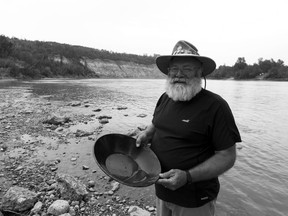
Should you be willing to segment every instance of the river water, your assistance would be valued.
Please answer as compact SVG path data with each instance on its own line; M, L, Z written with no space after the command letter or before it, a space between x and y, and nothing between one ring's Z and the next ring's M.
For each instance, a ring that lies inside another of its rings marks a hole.
M220 177L221 189L217 202L218 216L288 216L288 210L288 124L288 82L258 81L207 80L207 89L221 95L229 104L232 110L242 138L242 143L237 144L237 161L233 168ZM124 133L140 125L148 125L151 121L154 107L159 97L164 91L165 80L141 79L92 79L74 80L61 79L57 80L44 80L29 82L18 82L0 81L0 89L24 89L37 96L47 97L51 101L79 101L91 98L103 107L109 107L126 106L127 110L117 113L112 110L113 120L103 127L104 133ZM146 118L138 118L138 114L146 114Z

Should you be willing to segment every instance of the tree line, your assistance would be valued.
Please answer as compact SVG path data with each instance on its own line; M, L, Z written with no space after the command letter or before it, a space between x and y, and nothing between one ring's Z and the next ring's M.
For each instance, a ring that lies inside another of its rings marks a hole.
M258 63L254 63L253 65L248 65L244 57L239 57L236 62L233 66L228 66L222 65L217 68L208 78L223 79L227 79L231 78L241 80L245 79L274 80L288 80L288 66L284 65L284 61L280 60L274 61L273 59L267 60L262 59L264 58L258 58Z
M94 72L89 69L85 63L85 59L95 59L119 61L133 62L138 64L149 65L155 64L155 58L160 55L155 54L152 56L121 53L79 46L75 46L53 42L21 40L16 38L9 38L3 35L0 35L0 77L26 78L65 77L74 77L88 78L97 77ZM259 58L258 62L252 65L248 65L244 57L239 57L233 66L220 65L208 78L219 79L263 79L284 80L288 80L288 68L282 60L273 61L273 59L265 60L263 58Z

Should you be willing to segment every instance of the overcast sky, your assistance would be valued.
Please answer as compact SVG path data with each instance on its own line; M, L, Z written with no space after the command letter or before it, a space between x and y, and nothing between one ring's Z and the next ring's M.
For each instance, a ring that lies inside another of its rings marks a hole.
M197 47L200 54L214 59L218 65L233 65L239 57L245 57L247 64L257 63L259 58L281 60L288 66L288 0L196 0L80 0L0 0L0 34L21 39L45 41L50 41L107 50L116 52L148 55L159 54L163 55L170 54L175 43L180 40L186 40L193 44Z

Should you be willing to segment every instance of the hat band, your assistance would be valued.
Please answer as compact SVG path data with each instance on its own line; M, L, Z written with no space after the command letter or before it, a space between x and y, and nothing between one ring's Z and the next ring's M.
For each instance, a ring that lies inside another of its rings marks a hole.
M183 47L179 47L171 54L174 55L182 55L180 54L184 55L186 54L197 55L199 56L198 52L192 49L189 50L185 49L181 48Z

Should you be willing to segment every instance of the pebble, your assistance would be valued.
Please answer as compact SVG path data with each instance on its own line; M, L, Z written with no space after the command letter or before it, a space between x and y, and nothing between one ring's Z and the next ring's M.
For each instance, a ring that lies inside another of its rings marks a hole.
M136 117L140 117L143 118L147 116L146 114L140 114Z
M91 180L88 182L88 187L94 187L95 185L95 181Z
M82 167L83 170L88 170L90 168L88 166L84 165Z
M50 169L51 171L55 171L59 168L55 167L51 167Z
M109 123L109 120L104 118L105 119L99 119L99 123L104 124L105 124Z

